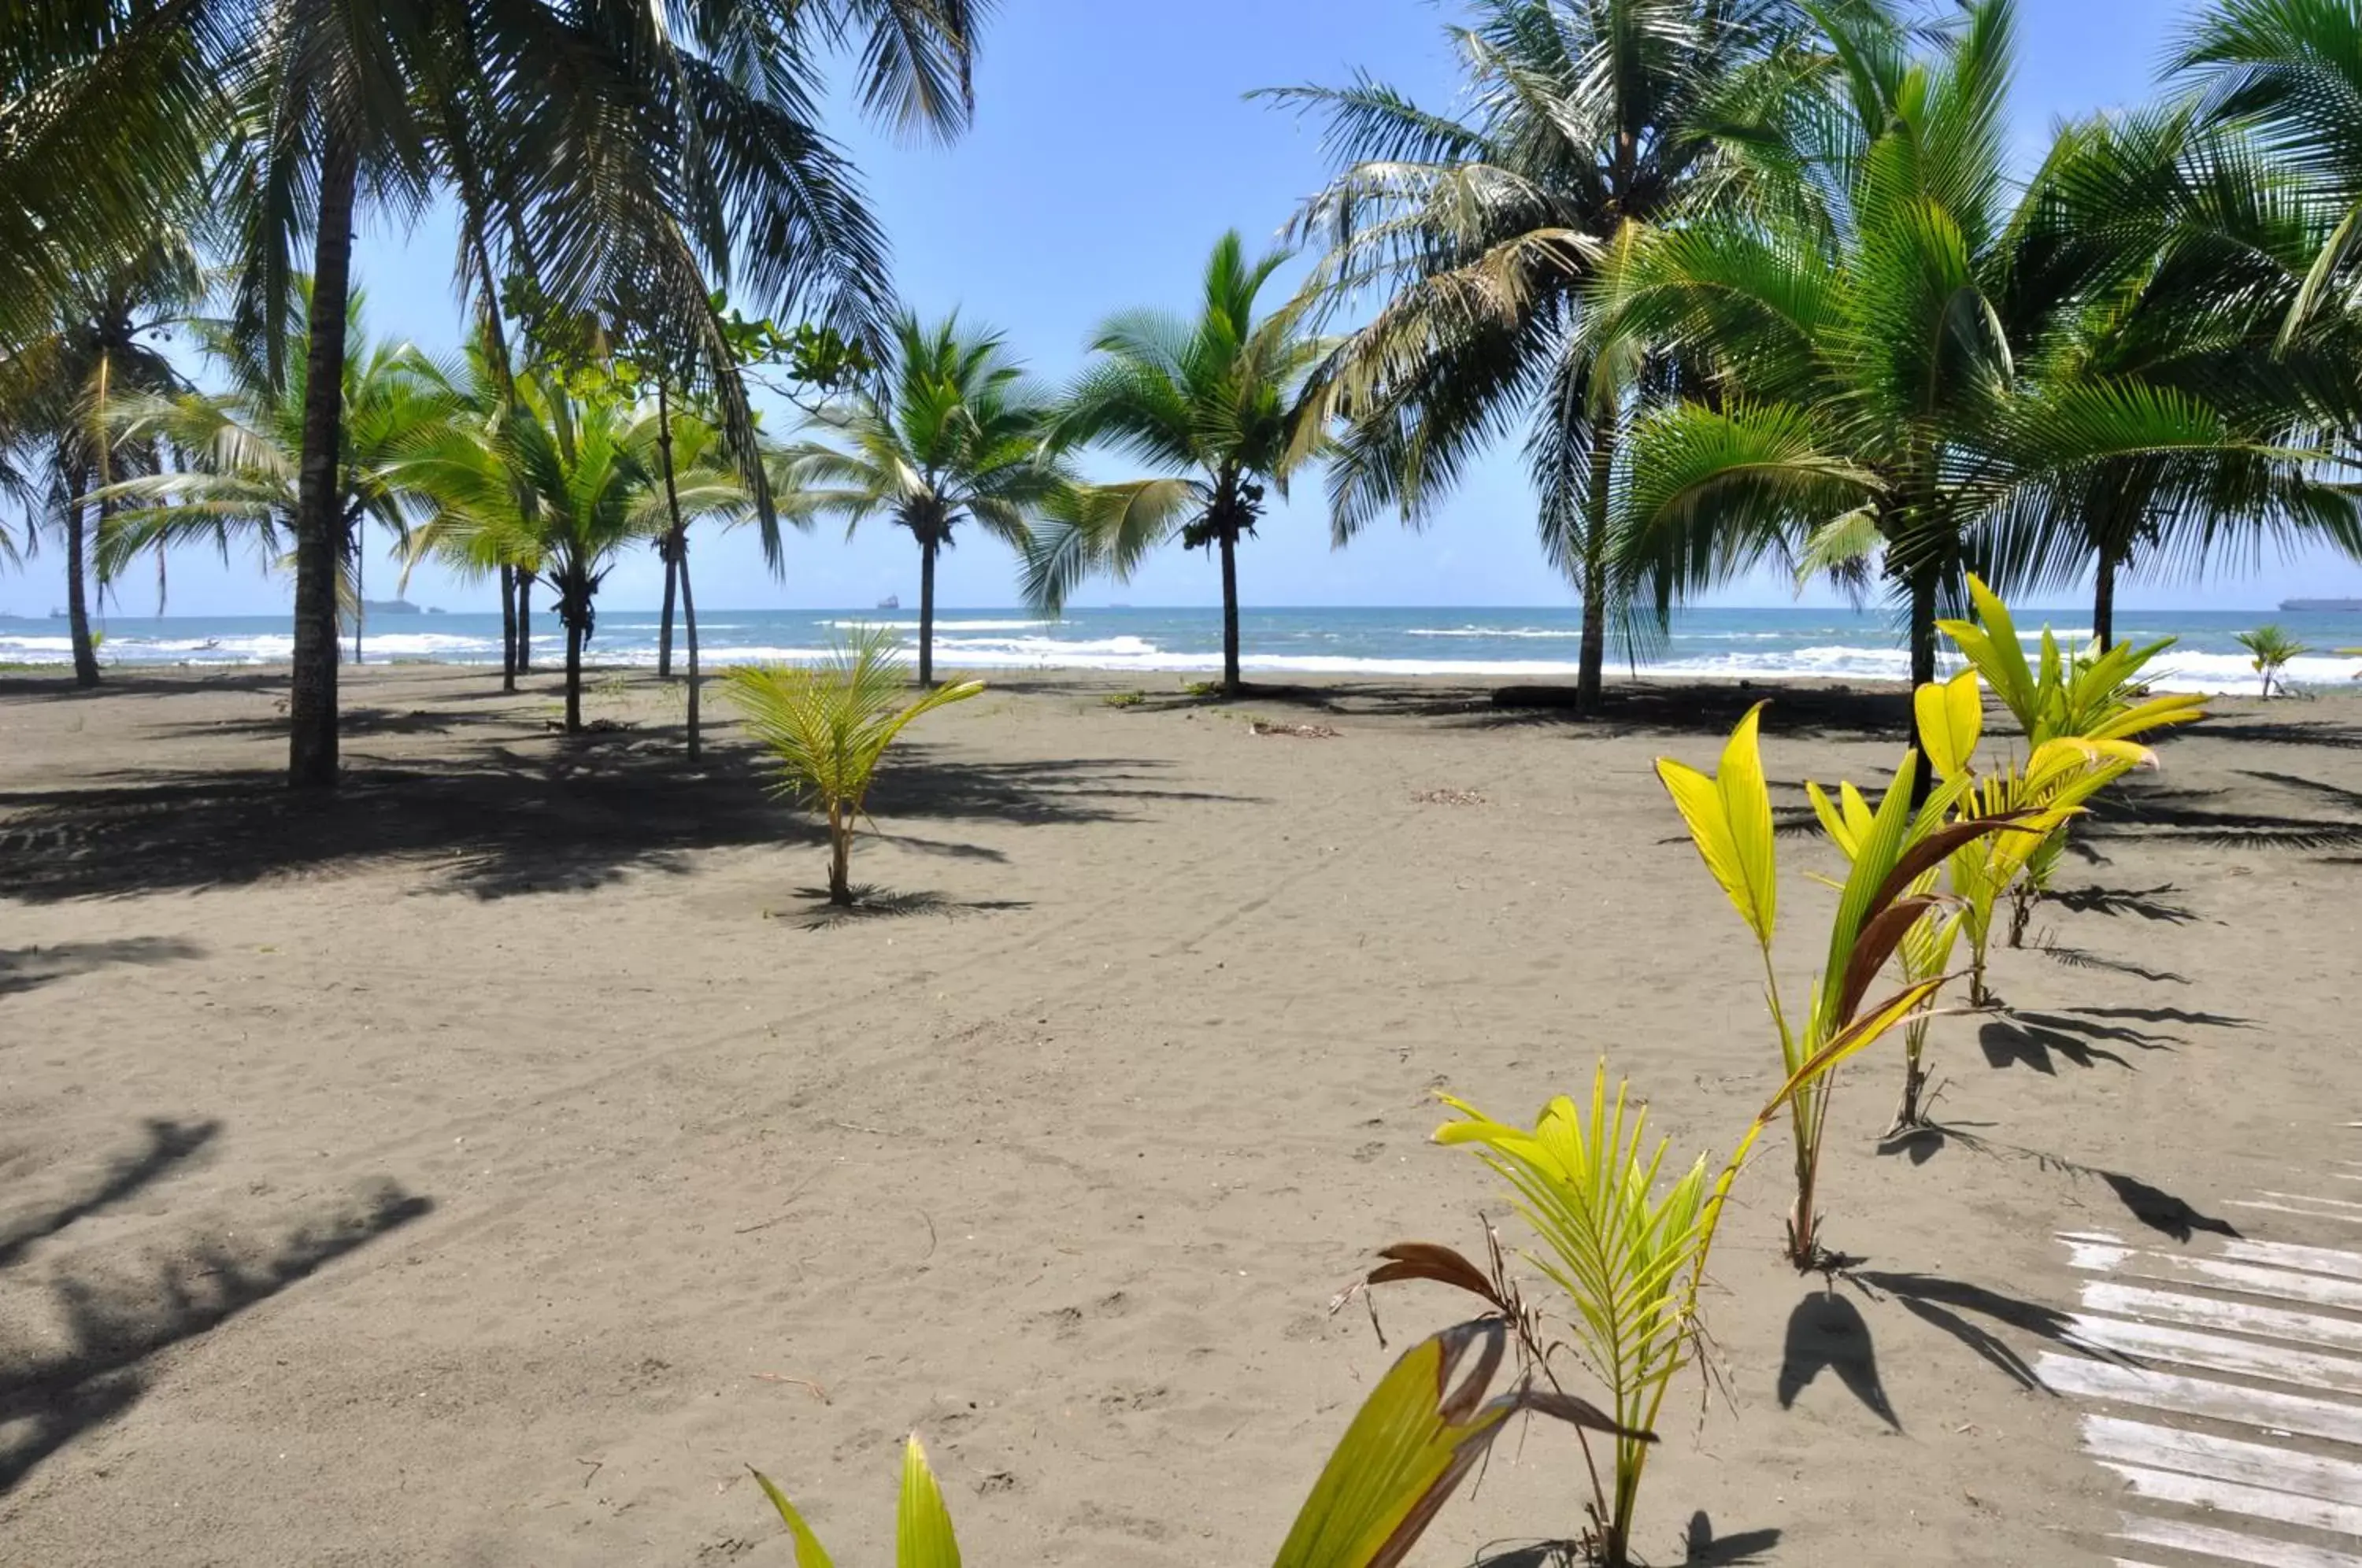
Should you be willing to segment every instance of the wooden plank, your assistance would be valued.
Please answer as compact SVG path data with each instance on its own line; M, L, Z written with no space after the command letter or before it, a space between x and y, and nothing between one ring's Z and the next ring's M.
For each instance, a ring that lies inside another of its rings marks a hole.
M2068 1240L2070 1266L2085 1272L2110 1273L2226 1292L2292 1300L2362 1312L2362 1279L2349 1280L2255 1264L2233 1262L2204 1256L2167 1253L2084 1240Z
M2081 1300L2087 1309L2120 1316L2274 1339L2317 1348L2345 1352L2362 1352L2362 1322L2344 1319L2103 1281L2085 1283Z
M2362 1281L2362 1253L2245 1239L2227 1240L2221 1248L2223 1255L2233 1260Z
M2312 1390L2362 1395L2362 1361L2189 1330L2090 1314L2070 1316L2072 1340L2081 1343L2138 1358L2274 1381Z
M2097 1457L2146 1468L2166 1470L2281 1493L2342 1509L2353 1517L2353 1525L2312 1527L2362 1529L2362 1465L2279 1446L2166 1427L2093 1413L2084 1418L2084 1445Z
M2036 1363L2036 1379L2056 1393L2184 1416L2247 1425L2269 1430L2362 1447L2362 1408L2309 1397L2223 1383L2054 1353L2042 1353Z
M2120 1539L2261 1568L2362 1568L2362 1557L2301 1543L2261 1538L2217 1527L2127 1513L2121 1516Z
M2233 1514L2289 1527L2362 1536L2362 1507L2334 1503L2215 1478L2103 1460L2102 1466L2121 1475L2134 1495L2150 1500L2204 1509L2214 1514Z

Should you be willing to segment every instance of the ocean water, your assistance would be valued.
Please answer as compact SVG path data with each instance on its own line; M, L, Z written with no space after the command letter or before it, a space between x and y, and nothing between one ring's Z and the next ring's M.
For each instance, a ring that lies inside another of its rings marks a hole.
M1554 679L1574 674L1581 630L1577 607L1529 609L1250 609L1242 613L1243 663L1251 676L1454 676L1488 679ZM959 670L1076 668L1181 677L1220 670L1220 622L1216 609L1103 608L1074 611L1055 621L1020 611L944 611L935 624L938 666ZM1904 680L1909 668L1898 629L1887 615L1814 609L1697 609L1676 613L1670 634L1639 667L1643 673L1677 677ZM2118 634L2127 639L2179 638L2152 668L2163 689L2215 691L2251 690L2257 680L2234 634L2272 620L2316 650L2289 668L2295 684L2345 688L2362 668L2362 653L2340 657L2334 650L2362 646L2362 614L2169 611L2125 614ZM285 617L142 617L105 616L102 660L122 666L238 666L285 662L292 643ZM710 664L813 659L855 626L892 626L914 646L918 622L911 611L705 611L701 619L701 657ZM377 614L363 628L365 660L498 664L502 624L494 613ZM659 622L656 613L602 609L588 655L595 664L654 664ZM64 622L0 616L0 662L67 663L71 657ZM2021 612L2019 620L2030 643L2046 619L2070 641L2089 635L2085 611ZM555 616L538 606L533 623L535 664L551 668L563 659L563 636ZM1632 667L1611 645L1611 666L1619 672Z

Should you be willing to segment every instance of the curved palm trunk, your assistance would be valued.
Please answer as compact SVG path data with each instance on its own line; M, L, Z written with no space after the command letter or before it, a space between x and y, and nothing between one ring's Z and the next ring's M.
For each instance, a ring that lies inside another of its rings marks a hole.
M337 587L341 538L336 480L341 432L341 403L359 150L331 116L321 171L295 527L297 555L291 700L289 782L295 790L331 790L338 776Z
M932 645L934 613L934 587L937 544L933 538L922 538L922 580L921 584L919 684L925 689L932 689L934 683L933 668Z
M2094 590L2093 631L2103 654L2114 647L2113 625L2116 575L2119 564L2114 553L2103 546L2099 555Z
M1913 575L1910 583L1909 643L1911 671L1911 687L1914 691L1936 679L1936 630L1937 587L1937 572L1931 568L1922 568ZM1924 801L1932 785L1932 768L1922 765L1914 771L1913 800L1915 805ZM1923 760L1930 755L1926 736L1919 732L1915 702L1912 725L1912 742Z
M1578 715L1595 715L1602 706L1603 691L1606 610L1608 597L1608 515L1618 433L1613 415L1595 423L1586 493L1580 588L1584 604L1575 709Z
M355 563L356 611L354 660L357 666L364 664L363 640L367 613L365 567L365 533L359 520L353 520L348 525L352 541Z
M80 499L88 488L88 469L78 465L67 477L70 494L66 502L63 523L65 532L68 607L73 669L77 685L86 688L99 685L100 676L89 624L84 544L84 513ZM103 504L100 510L102 521L106 510Z
M1243 692L1241 661L1239 605L1236 563L1236 526L1226 524L1218 531L1223 604L1223 688L1225 696L1237 697Z
M513 692L516 688L517 660L517 624L514 569L503 565L500 569L503 642L502 689L504 692Z

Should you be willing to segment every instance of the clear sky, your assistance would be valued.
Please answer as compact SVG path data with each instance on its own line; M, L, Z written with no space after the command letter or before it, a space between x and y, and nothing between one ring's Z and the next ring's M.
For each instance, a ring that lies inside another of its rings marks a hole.
M855 149L894 246L900 289L922 315L953 308L1003 329L1039 374L1061 380L1077 367L1092 324L1117 307L1187 304L1206 250L1225 227L1269 239L1325 174L1315 126L1242 96L1253 87L1341 82L1363 66L1430 103L1448 106L1454 86L1440 29L1457 0L1199 0L1184 6L1133 0L1003 0L978 61L977 127L954 148L898 146L847 120L833 127ZM1532 605L1571 602L1573 595L1540 558L1527 489L1512 449L1485 462L1422 534L1377 525L1341 553L1330 549L1316 477L1275 511L1242 554L1242 596L1263 605ZM2145 97L2162 46L2187 7L2176 0L2022 0L2014 120L2023 156L2034 159L2056 119ZM698 597L710 608L866 606L891 592L916 603L916 551L902 532L879 522L848 544L834 531L792 542L784 580L770 578L750 536L709 536L697 547ZM458 336L448 223L431 220L411 234L368 233L358 260L374 329L444 349ZM2329 555L2189 582L2135 583L2124 594L2129 607L2261 607L2292 593L2362 595L2362 567ZM261 576L249 559L188 555L172 562L171 611L193 614L277 612L290 602L287 583ZM1215 573L1205 555L1173 547L1127 585L1093 585L1079 602L1176 605L1219 602ZM1007 549L978 535L947 556L938 586L946 607L999 607L1014 602L1014 563ZM602 594L615 608L653 606L662 578L652 553L618 569ZM410 597L454 610L494 609L491 589L421 572ZM55 595L39 575L0 585L0 605L37 613ZM1784 580L1737 584L1721 602L1774 604L1793 602ZM383 596L394 575L379 539L369 565L371 595ZM152 590L127 583L123 610L151 613Z

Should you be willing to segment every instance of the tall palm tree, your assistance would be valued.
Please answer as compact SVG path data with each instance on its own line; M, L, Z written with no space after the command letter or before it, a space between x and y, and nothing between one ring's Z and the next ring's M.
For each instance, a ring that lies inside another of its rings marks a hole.
M61 314L47 332L0 360L0 445L13 447L31 474L36 507L61 537L65 554L66 598L73 667L78 684L94 687L100 679L88 613L94 536L88 496L159 462L155 440L127 438L121 412L128 404L172 394L185 385L163 343L168 329L183 317L204 292L200 270L186 237L168 233L72 283L61 296ZM95 520L103 530L111 502L101 500Z
M830 439L797 444L783 456L780 485L789 510L805 517L842 517L851 528L880 516L911 532L921 555L919 682L933 685L933 637L937 558L968 521L1022 551L1031 542L1030 525L1068 489L1069 475L1043 447L1052 403L1009 353L1001 334L963 329L955 313L929 326L907 313L893 323L877 376L868 385L822 404L810 425Z
M269 566L300 564L301 467L309 399L305 381L316 356L292 348L283 350L298 366L292 381L275 384L253 345L217 323L198 331L231 387L224 395L200 392L125 401L119 417L129 439L162 441L182 466L121 480L94 493L113 512L100 536L99 566L103 580L118 577L138 555L185 544L211 544L226 553L234 542L248 542ZM368 337L359 296L348 295L338 426L341 445L330 476L336 555L334 633L346 615L353 619L356 658L361 655L367 525L373 522L401 540L408 531L406 502L391 472L420 442L453 417L460 403L434 364L407 343ZM299 558L286 561L292 544Z
M411 562L434 555L482 573L526 561L557 590L557 613L567 631L565 724L568 734L580 732L582 652L595 627L595 594L626 549L662 537L670 526L655 471L655 422L613 395L579 395L556 376L520 377L515 395L492 421L456 420L425 440L388 474L390 485L420 502L426 514L409 540Z
M883 242L840 151L817 127L818 62L844 42L857 46L858 96L867 111L907 130L956 131L969 114L968 63L983 0L831 0L784 7L752 0L658 6L559 5L553 0L379 0L327 8L296 0L188 0L247 18L225 79L240 135L224 183L238 231L239 321L259 341L275 346L294 306L295 248L308 239L315 316L338 321L349 285L354 218L365 199L399 219L417 215L439 190L458 198L463 276L476 282L520 271L574 308L625 295L642 303L645 327L690 346L709 377L759 506L768 507L751 413L710 298L737 276L780 311L813 309L866 328L885 314ZM289 778L298 788L332 787L337 774L335 574L341 336L311 333L295 522L297 567Z
M1333 535L1341 545L1385 509L1421 524L1480 448L1522 424L1544 555L1571 580L1584 604L1576 705L1588 713L1600 701L1607 618L1620 592L1613 580L1608 522L1630 418L1679 386L1678 366L1660 353L1609 351L1582 331L1584 295L1605 254L1631 242L1630 226L1655 225L1713 198L1738 170L1712 132L1759 94L1803 27L1794 0L1479 0L1472 22L1447 29L1466 80L1458 113L1439 113L1368 77L1343 88L1302 87L1267 94L1323 116L1339 171L1297 218L1298 231L1326 238L1330 250L1308 285L1344 304L1373 292L1383 300L1373 320L1348 338L1319 383L1351 420L1330 479Z
M1747 569L1767 558L1813 558L1838 541L1875 536L1887 576L1906 605L1913 682L1934 679L1936 615L1995 519L2026 504L2056 513L2057 497L2096 465L2219 450L2240 437L2224 411L2188 390L2130 373L2035 377L2032 368L2071 361L2061 347L2084 323L2081 311L2149 261L2147 251L2069 225L2050 167L2014 198L2003 137L2013 14L2006 0L1978 0L1928 53L1876 15L1838 18L1849 112L1792 116L1805 134L1784 160L1800 177L1744 214L1711 215L1650 237L1606 272L1593 305L1598 332L1678 343L1714 365L1712 393L1652 413L1638 425L1631 481L1617 528L1624 567L1665 599Z
M2024 375L2034 387L2130 377L2203 401L2224 418L2224 444L2092 463L2055 488L2029 488L1979 546L1985 576L2056 588L2092 580L2093 634L2103 649L2113 645L2117 582L2133 572L2180 569L2193 575L2221 556L2323 543L2362 552L2362 535L2352 496L2320 466L2336 432L2362 420L2356 318L2320 312L2291 331L2290 325L2325 235L2311 187L2245 135L2204 124L2178 105L2096 120L2064 131L2047 169L2061 226L2123 247L2138 260L2114 286L2083 302Z
M1101 443L1164 472L1155 477L1075 489L1060 498L1029 548L1028 599L1053 611L1093 570L1126 578L1149 549L1176 536L1187 548L1208 548L1219 558L1223 604L1223 689L1231 696L1242 691L1236 547L1264 515L1267 485L1284 493L1295 469L1326 451L1324 412L1303 395L1308 378L1334 345L1305 331L1303 306L1292 304L1257 317L1258 295L1286 256L1276 252L1250 262L1236 230L1218 241L1205 269L1201 304L1193 318L1142 309L1109 317L1093 337L1095 356L1063 400L1052 440L1064 450Z

